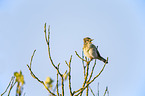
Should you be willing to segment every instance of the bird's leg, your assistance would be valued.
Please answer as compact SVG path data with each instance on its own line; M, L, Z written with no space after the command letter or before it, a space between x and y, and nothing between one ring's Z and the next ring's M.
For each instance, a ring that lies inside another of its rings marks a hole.
M89 60L92 61L94 59L92 58Z
M89 58L91 59L88 61L88 65L93 59L94 58Z

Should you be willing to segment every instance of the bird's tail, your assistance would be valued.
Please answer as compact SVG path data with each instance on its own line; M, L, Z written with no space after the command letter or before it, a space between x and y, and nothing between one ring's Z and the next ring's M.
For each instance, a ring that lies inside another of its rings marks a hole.
M109 62L107 60L102 57L97 58L107 64Z

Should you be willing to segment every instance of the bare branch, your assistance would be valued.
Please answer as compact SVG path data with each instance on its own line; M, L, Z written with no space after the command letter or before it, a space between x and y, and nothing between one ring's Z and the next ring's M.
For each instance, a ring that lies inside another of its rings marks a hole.
M57 95L59 96L59 92L58 85L58 71L57 74L57 82L56 86L57 90Z
M86 96L88 96L89 89L89 85L86 90Z
M86 62L88 61L86 60L85 60L79 56L77 52L75 50L76 55L82 60Z
M48 37L47 37L47 35L46 35L46 22L44 27L44 32L45 32L45 39L48 47L48 54L49 54L49 58L53 66L56 68L57 71L57 68L53 62L53 60L52 61L51 54L50 54L50 47L49 44L50 42L49 42L50 37L49 37L50 36L50 25L48 29ZM47 39L48 38L48 39Z
M60 63L59 63L57 68L57 72L60 76L61 78L61 82L62 92L62 96L64 96L64 80L63 76L59 71L59 67Z
M31 69L32 62L34 54L36 50L34 50L32 57L31 55L30 67L27 63L27 66L30 72L31 76L39 82L44 85L44 86L51 95L56 96L55 94L50 91L48 87L47 87L43 81L42 81L37 77L35 75Z
M88 78L88 82L89 82L93 74L96 63L96 58L91 72L89 79Z
M12 76L10 81L6 89L1 95L1 96L5 94L8 89L14 80L15 78L16 77Z
M85 70L86 66L84 65L84 61L82 60L83 68L84 72L84 76L85 78L86 71ZM85 59L84 58L84 54L82 50L82 59Z
M106 62L105 63L103 67L99 73L98 72L98 76L97 74L90 82L87 82L86 86L83 87L76 91L73 92L75 93L80 92L75 96L77 96L83 92L89 85L90 84L98 77L100 76L100 75L103 71L106 65ZM108 56L107 59L106 61L109 61L108 60Z
M68 65L67 61L65 61L66 64L69 68L69 63Z
M107 95L105 94L108 93L108 96L109 96L109 93L108 88L107 86L103 96Z
M45 39L48 47L48 55L49 55L49 59L50 59L51 63L53 66L58 71L59 74L62 77L62 75L56 66L55 66L55 64L54 64L53 60L52 60L51 53L50 53L50 45L49 44L50 42L49 42L50 40L49 39L50 39L50 26L48 27L48 37L47 37L47 35L46 35L46 22L44 27L44 32L45 32ZM47 39L48 38L48 39Z
M72 54L69 61L69 65L68 63L69 67L69 71L68 75L69 81L69 85L70 95L73 96L71 85L71 66ZM66 61L66 63L67 63L67 62Z
M90 86L89 88L93 96L95 96L95 95L92 89L91 88Z
M84 79L85 79L83 84L83 88L84 87L87 81L88 76L89 72L89 64L85 65L87 66L85 77Z
M108 56L107 59L103 67L99 73L99 74L94 77L88 84L92 83L96 78L100 76L100 75L103 71L107 63L108 60Z
M99 82L98 84L98 96L99 96Z
M82 87L84 87L86 85L87 82L87 79L88 79L88 74L89 74L89 65L92 60L86 62L86 66L88 67L86 68L86 74L85 74L84 82ZM80 96L82 96L83 91L80 93ZM86 93L88 93L87 91ZM88 90L87 90L88 91Z
M12 89L16 83L16 80L12 79L11 85L9 90L8 95L9 96Z
M64 84L63 75L61 74L59 69L57 68L59 67L56 67L51 57L50 48L49 42L50 44L49 40L50 42L50 25L48 28L48 37L46 34L46 22L44 26L45 38L48 48L48 52L49 58L51 62L51 63L53 66L57 71L61 78L62 90L62 96L64 96Z
M36 51L36 49L35 49L31 57L30 65L30 69L31 67L33 58Z
M73 96L71 85L71 66L72 54L69 61L69 65L67 62L68 61L65 61L67 66L69 67L68 77L69 79L69 86L70 96Z

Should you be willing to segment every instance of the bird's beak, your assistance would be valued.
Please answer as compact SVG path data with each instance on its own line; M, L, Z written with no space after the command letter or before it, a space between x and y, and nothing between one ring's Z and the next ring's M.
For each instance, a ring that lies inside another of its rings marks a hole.
M94 39L91 39L92 42Z

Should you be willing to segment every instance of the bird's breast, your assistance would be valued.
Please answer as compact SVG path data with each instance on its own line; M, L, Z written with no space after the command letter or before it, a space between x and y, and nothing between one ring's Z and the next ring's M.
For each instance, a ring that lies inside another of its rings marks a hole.
M84 55L88 58L92 58L90 54L89 53L89 49L87 48L83 48Z

